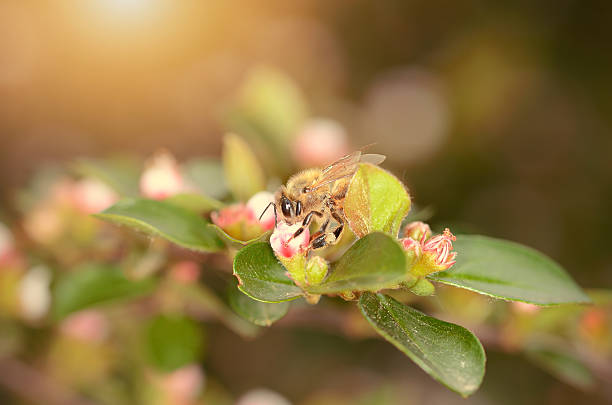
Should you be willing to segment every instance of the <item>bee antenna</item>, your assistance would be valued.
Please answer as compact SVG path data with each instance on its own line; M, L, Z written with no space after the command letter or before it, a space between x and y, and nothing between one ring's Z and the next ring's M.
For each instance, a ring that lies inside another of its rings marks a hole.
M266 207L259 217L258 221L259 220L260 221L263 216L270 206L273 206L275 219L275 228L277 224L277 219L276 204L275 206L274 202L270 202Z

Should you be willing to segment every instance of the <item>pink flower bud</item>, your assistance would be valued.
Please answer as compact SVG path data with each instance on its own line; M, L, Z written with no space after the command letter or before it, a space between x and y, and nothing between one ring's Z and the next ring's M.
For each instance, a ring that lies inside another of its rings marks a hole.
M170 153L164 151L156 154L147 162L146 167L140 179L140 189L142 194L146 197L160 200L179 193L185 190L183 178L178 165L175 159Z
M261 227L257 222L254 214L252 210L248 208L245 204L239 203L224 208L216 212L211 212L211 218L214 223L230 236L239 240L249 240L256 237L262 233L263 231Z
M408 265L409 264L417 263L415 262L420 258L422 251L421 244L415 240L409 237L399 240L406 253Z
M270 240L271 245L275 253L282 258L291 258L299 253L303 253L309 244L310 236L308 228L304 228L304 231L296 237L293 237L294 233L301 227L300 223L289 225L284 222L279 222L271 235Z
M205 376L202 370L198 365L193 364L191 365L185 366L170 373L163 378L162 385L170 400L170 403L179 404L189 403L196 398L202 391L205 384Z
M12 234L8 228L0 222L0 264L7 262L14 252L14 240Z
M404 234L405 236L421 243L431 236L432 232L429 226L425 223L420 221L415 221L417 222L412 222L407 225L404 230Z
M226 229L239 222L244 221L250 222L254 221L254 215L252 210L248 209L245 204L240 203L238 204L234 204L217 211L211 213L211 218L214 224L225 230Z
M99 212L113 205L118 199L118 195L105 184L98 180L92 179L85 179L75 183L72 189L72 196L73 202L78 210L86 214L91 214Z
M251 210L255 218L264 230L270 230L274 228L275 221L274 208L268 206L274 202L274 196L272 193L265 191L261 191L252 196L247 203L247 208Z
M200 275L200 266L198 263L191 261L182 261L173 265L170 269L170 276L175 280L182 283L188 284L193 283L197 281Z
M101 312L93 310L84 310L71 315L63 321L60 326L61 331L66 335L82 341L99 343L103 341L108 336L108 322L106 318Z
M514 301L516 302L512 302L512 307L514 311L518 313L529 314L535 313L539 311L540 307L536 305L522 302Z
M412 252L417 256L419 256L421 252L421 247L420 243L416 241L416 240L409 237L400 240L400 244L401 243L404 250Z
M62 234L64 232L65 226L60 216L60 210L55 205L46 203L36 207L32 210L28 212L24 219L23 224L24 229L28 236L38 243L45 244L51 243L58 239Z
M316 119L306 123L298 134L294 142L292 150L295 159L301 167L324 166L349 153L348 138L344 129L340 124L332 120L320 119Z

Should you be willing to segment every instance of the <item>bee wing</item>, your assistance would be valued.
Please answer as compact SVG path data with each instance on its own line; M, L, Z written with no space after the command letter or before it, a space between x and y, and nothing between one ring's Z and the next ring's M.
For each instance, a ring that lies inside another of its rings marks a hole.
M386 155L376 154L363 154L365 155L361 155L360 162L366 163L370 163L375 165L379 165L380 164L386 159Z
M321 176L317 179L315 183L310 186L311 189L316 189L327 185L344 178L352 176L356 171L360 162L379 164L385 160L385 156L377 154L364 154L360 151L357 151L340 159L330 165L323 170Z

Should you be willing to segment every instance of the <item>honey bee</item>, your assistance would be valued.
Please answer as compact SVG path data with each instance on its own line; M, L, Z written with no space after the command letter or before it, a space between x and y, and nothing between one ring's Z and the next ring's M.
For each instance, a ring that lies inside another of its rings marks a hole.
M276 193L273 202L265 208L273 207L275 216L275 226L278 222L278 218L290 225L301 223L300 227L292 236L297 237L307 228L316 216L316 223L321 225L317 232L310 237L309 248L314 249L319 249L337 242L340 238L347 222L343 210L343 204L351 180L361 162L380 164L385 160L385 156L376 154L363 154L361 150L345 156L323 169L316 168L304 170L292 176Z

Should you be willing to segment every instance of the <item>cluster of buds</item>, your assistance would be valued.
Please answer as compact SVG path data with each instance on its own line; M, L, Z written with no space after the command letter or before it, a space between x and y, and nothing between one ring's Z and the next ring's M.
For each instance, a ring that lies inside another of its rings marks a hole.
M453 247L452 242L457 240L447 227L442 234L433 236L430 227L426 224L422 222L413 222L408 225L405 230L405 237L399 241L406 251L412 265L410 272L413 275L421 278L429 274L449 269L456 261L456 253L452 251Z
M275 223L274 210L266 210L266 207L273 202L273 194L265 191L262 191L252 196L246 204L242 203L233 204L218 211L211 213L211 218L214 224L219 227L230 236L243 241L249 240L257 237L264 232L273 229Z
M300 223L289 225L284 222L279 222L276 227L270 238L270 244L276 256L288 271L288 276L299 286L303 288L314 285L320 284L325 278L328 272L328 263L324 258L317 256L307 257L309 249L310 235L308 228L305 228L299 235L294 236L296 231L301 227ZM307 301L314 304L319 300L320 296L306 294Z

